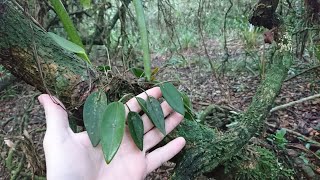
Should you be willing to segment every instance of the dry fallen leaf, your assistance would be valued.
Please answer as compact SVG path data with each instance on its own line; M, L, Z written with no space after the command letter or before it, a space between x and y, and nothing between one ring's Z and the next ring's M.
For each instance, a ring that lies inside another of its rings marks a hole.
M11 140L7 139L4 139L5 144L10 148L13 148L14 144Z

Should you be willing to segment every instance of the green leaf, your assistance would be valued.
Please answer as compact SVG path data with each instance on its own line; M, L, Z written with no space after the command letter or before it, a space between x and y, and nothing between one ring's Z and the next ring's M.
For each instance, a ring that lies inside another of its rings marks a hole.
M82 40L81 39L77 32L77 31L73 23L61 0L50 0L51 3L55 11L62 23L65 31L67 32L68 36L72 42L78 45L83 48Z
M102 122L101 127L101 140L102 148L106 162L109 164L115 155L119 148L124 134L125 126L125 108L123 103L119 102L114 102L110 104L109 104L106 109L104 113Z
M160 85L160 86L162 93L162 94L164 98L173 109L180 114L184 116L185 112L184 105L181 95L181 93L175 88L173 84L167 82Z
M143 122L140 115L136 112L134 112L130 111L127 118L129 130L132 138L137 146L142 152L143 149L143 141L144 129Z
M133 0L134 5L137 18L137 21L140 35L141 39L141 46L143 53L144 71L146 75L145 75L148 81L152 80L151 79L151 57L149 49L149 44L147 28L144 12L142 1L143 0Z
M110 66L100 65L102 66L99 66L96 68L100 71L104 72L112 69L111 68Z
M144 71L145 70L138 68L134 67L129 70L138 78L144 77L145 76Z
M157 99L156 99L153 97L149 96L147 100L147 101L139 97L136 97L137 100L141 108L153 123L165 136L166 134L165 130L165 126L164 115L161 106Z
M100 127L102 121L103 115L108 103L107 98L105 93L100 91L101 92L94 92L89 95L86 100L84 105L83 114L84 125L85 125L87 132L91 142L94 147L98 145L100 141L101 136Z
M185 119L190 120L195 120L193 113L190 111L186 111L184 117Z
M143 99L139 97L136 97L136 99L140 106L143 111L147 114L148 114L148 111L146 107L146 101Z
M63 48L71 52L82 54L85 53L84 49L78 45L62 37L55 34L56 33L48 32L49 36L59 45Z
M81 54L84 58L84 60L91 64L91 63L84 49L78 45L66 39L55 34L51 32L48 32L49 35L58 45L67 50L74 53Z
M82 48L84 48L84 46L80 37L73 23L61 0L50 0L51 3L56 13L61 21L66 32L71 42L75 43L76 44ZM91 63L86 53L77 53L79 54L77 55L90 64L92 64Z
M284 138L286 133L286 130L282 128L281 129L276 131L276 137L282 139L280 138Z
M181 97L182 95L183 102L185 106L192 110L193 108L192 103L190 99L185 93L181 92Z
M149 96L146 102L146 107L147 111L146 113L155 126L159 129L162 134L166 135L165 126L165 121L163 112L160 104L158 100L151 96Z
M185 93L181 92L181 95L183 100L185 111L185 113L184 118L190 120L195 120L195 116L193 112L193 108L192 103L190 99Z
M85 7L89 7L91 3L91 0L80 0L81 5Z

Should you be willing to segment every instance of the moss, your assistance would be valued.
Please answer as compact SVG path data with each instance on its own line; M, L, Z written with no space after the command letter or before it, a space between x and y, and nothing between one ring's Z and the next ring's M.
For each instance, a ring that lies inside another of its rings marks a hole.
M239 153L249 140L253 136L260 131L275 99L281 88L283 82L287 75L288 68L290 63L283 63L284 59L290 59L290 53L276 53L273 56L273 62L267 71L265 79L257 90L256 94L253 99L251 104L248 109L244 114L240 115L237 121L239 125L230 127L225 133L221 133L211 130L207 127L202 126L193 122L185 121L176 132L178 136L184 136L188 142L193 142L189 144L183 154L181 160L177 165L173 179L193 179L202 174L211 171L221 163L228 161L234 156Z
M241 155L237 155L233 157L225 163L224 162L226 179L245 180L269 180L288 179L292 179L294 171L292 169L288 168L286 164L277 158L275 154L271 151L265 148L257 146L247 146L249 147L241 151Z

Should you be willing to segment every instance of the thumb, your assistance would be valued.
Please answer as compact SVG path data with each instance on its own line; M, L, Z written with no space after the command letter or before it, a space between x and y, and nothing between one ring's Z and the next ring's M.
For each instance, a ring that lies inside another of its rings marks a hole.
M44 107L46 120L47 128L47 133L54 135L63 136L67 134L68 132L69 125L67 112L64 109L64 107L62 103L56 98L51 96L51 97L47 94L43 94L38 97L40 104ZM60 106L62 104L63 108ZM58 102L59 104L55 103Z

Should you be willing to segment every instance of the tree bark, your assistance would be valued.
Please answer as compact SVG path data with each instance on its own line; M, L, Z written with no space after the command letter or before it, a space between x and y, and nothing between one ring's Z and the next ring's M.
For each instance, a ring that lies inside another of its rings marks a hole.
M71 53L65 51L55 44L45 32L31 21L26 15L8 1L4 3L0 3L0 63L4 65L11 73L38 88L41 92L46 92L47 89L54 94L65 104L68 109L78 108L83 102L94 83L92 83L97 78L97 74L91 69L87 67L81 59ZM220 164L226 161L239 152L241 148L245 146L249 139L259 132L266 118L286 76L290 63L290 54L285 52L276 51L273 59L273 63L267 72L266 77L259 88L248 110L240 116L237 122L230 126L226 132L221 132L193 121L186 120L168 137L172 138L180 136L184 136L187 142L186 147L178 159L173 178L178 179L193 179L200 175L211 171ZM45 85L44 84L39 71L38 66L42 69Z
M71 109L79 107L84 99L86 98L85 93L89 90L90 82L88 81L95 79L95 75L94 71L87 67L83 61L75 55L66 51L56 44L41 28L34 24L26 14L18 10L18 8L7 1L0 3L0 63L14 75L19 78L34 86L42 92L50 92L55 95L60 99L62 99L64 104Z
M280 21L275 12L278 6L279 0L259 0L257 4L255 6L251 17L250 18L249 22L253 25L256 26L262 26L268 29L271 29L279 26L280 25Z

